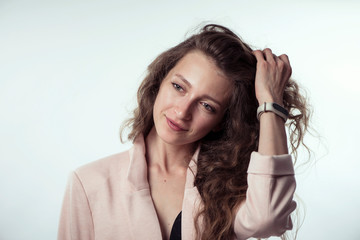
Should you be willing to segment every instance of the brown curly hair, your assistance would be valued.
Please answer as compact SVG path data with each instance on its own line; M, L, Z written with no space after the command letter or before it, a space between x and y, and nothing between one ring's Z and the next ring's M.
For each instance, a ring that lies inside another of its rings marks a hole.
M142 134L146 137L154 125L153 118L153 107L161 82L182 57L191 51L197 50L208 56L233 84L232 92L229 103L222 122L222 127L220 131L210 133L200 140L201 147L198 159L197 171L194 184L200 193L203 203L195 219L195 226L198 239L231 239L234 235L233 222L235 217L236 209L246 196L247 184L247 170L250 158L250 154L258 149L259 133L259 123L256 117L258 102L255 95L255 78L257 61L249 45L243 42L237 35L227 28L219 25L207 24L198 32L176 46L160 54L148 67L148 73L137 92L138 107L134 111L134 116L125 122L121 130L121 134L126 127L132 128L127 139L134 140L138 135ZM291 148L296 158L296 150L303 141L304 134L307 130L310 112L307 107L306 99L299 92L299 88L295 81L289 79L284 94L284 106L290 113L287 126L289 127ZM201 233L198 222L201 215L203 225L200 229L208 229Z

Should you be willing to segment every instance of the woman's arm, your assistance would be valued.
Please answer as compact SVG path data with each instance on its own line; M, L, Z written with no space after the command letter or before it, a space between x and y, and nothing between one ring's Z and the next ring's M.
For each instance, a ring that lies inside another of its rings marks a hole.
M265 102L274 102L280 105L283 105L283 95L285 87L291 75L291 67L287 55L282 55L278 57L273 54L270 49L265 49L264 51L256 50L254 54L257 60L257 69L255 81L255 90L257 99L260 106ZM272 155L287 154L288 152L286 134L283 119L272 112L266 112L260 115L260 132L258 152L265 155Z
M272 236L279 236L287 230L292 229L292 223L290 215L296 208L296 202L293 201L293 196L296 186L294 175L294 171L291 156L287 154L281 155L266 156L254 151L251 156L248 172L248 187L246 195L246 200L241 203L237 212L234 223L234 231L238 240L248 239L249 237L262 238L266 238Z
M92 220L92 216L87 197L85 191L81 182L76 173L77 172L73 172L69 178L67 187L64 198L63 203L60 219L58 233L58 240L64 240L87 239L91 240L94 239L94 229Z
M288 154L286 133L283 119L272 112L267 112L260 115L260 132L258 152L252 153L248 170L248 188L245 201L240 206L235 218L234 229L237 239L246 239L250 237L263 238L282 235L286 230L292 229L292 223L290 215L296 208L296 202L293 201L293 195L295 191L296 185L292 160ZM291 75L291 68L287 56L283 55L278 57L274 56L269 48L262 51L253 51L257 61L257 69L255 83L255 90L257 99L260 106L265 102L274 102L280 105L283 105L283 95L284 89Z

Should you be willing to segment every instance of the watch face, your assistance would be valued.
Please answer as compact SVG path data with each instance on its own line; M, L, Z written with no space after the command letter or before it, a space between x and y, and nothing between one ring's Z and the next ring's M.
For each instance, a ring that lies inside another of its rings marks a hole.
M273 108L282 113L286 115L288 115L288 111L279 105L275 103L272 104Z

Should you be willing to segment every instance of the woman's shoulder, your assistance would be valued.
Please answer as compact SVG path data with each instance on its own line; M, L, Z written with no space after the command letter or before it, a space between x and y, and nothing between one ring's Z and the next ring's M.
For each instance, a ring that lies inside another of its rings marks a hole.
M111 155L86 164L74 170L74 173L83 185L92 186L100 184L107 182L112 179L116 179L118 180L125 177L128 167L130 158L129 155L129 150L123 152Z

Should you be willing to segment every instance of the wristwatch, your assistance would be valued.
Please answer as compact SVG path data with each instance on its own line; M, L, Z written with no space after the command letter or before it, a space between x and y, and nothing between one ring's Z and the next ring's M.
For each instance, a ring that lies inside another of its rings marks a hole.
M257 109L257 116L258 120L260 119L260 115L265 112L272 112L279 116L286 122L289 114L289 112L284 108L278 104L276 103L270 103L264 102L264 104L260 105Z

